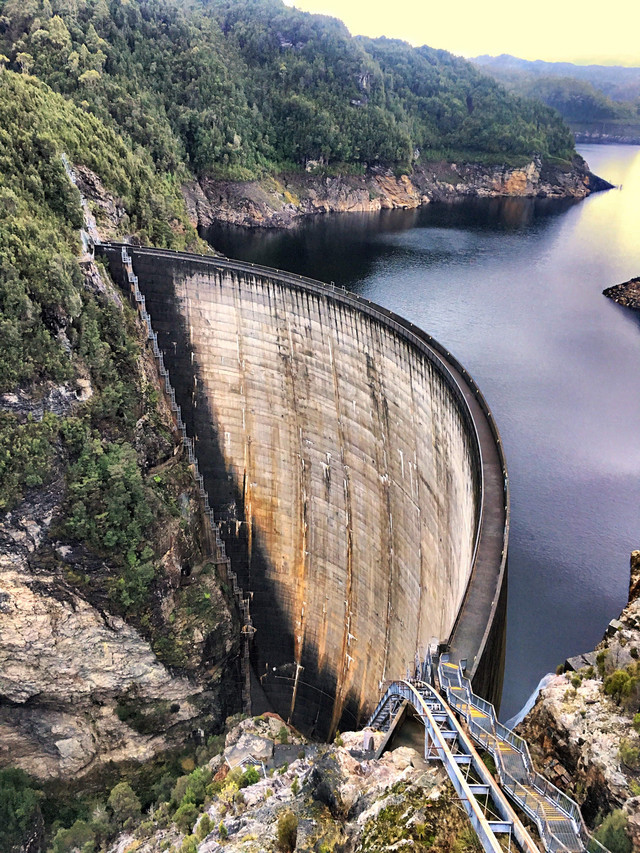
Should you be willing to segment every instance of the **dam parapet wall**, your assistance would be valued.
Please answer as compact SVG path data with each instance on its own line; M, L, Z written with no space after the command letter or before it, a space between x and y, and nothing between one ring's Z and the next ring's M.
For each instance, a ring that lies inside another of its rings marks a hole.
M380 682L404 672L415 651L433 639L450 640L494 700L502 668L508 499L505 468L496 428L489 416L478 420L487 407L464 369L426 334L389 312L344 291L286 273L213 258L128 247L199 463L201 474L240 586L251 595L251 616L257 632L252 649L253 672L269 702L296 726L323 736L341 726L359 725L375 704ZM98 250L106 254L117 280L119 244L105 244ZM493 446L493 469L486 468L486 442ZM490 487L491 517L488 524L487 481Z

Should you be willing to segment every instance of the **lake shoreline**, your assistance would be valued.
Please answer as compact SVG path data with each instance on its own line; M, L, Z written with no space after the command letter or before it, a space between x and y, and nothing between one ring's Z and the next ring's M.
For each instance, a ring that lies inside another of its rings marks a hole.
M191 222L198 228L206 228L214 224L227 224L258 228L292 228L303 218L321 214L339 212L374 212L387 209L414 209L436 201L451 202L466 198L583 198L594 192L612 188L611 184L591 172L582 157L576 157L571 167L547 164L536 157L522 167L490 166L474 163L450 163L443 161L426 163L409 174L396 175L389 169L372 168L362 175L332 175L308 173L290 173L248 182L220 181L205 176L182 187Z

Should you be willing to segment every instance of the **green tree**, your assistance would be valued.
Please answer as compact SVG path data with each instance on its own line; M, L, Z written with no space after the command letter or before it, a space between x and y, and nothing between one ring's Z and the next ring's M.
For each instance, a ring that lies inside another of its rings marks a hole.
M114 826L118 829L122 828L127 829L134 825L134 822L141 816L141 806L140 801L128 782L119 782L110 792L107 804L112 814L112 819Z
M0 771L0 850L10 853L19 853L26 845L28 841L32 843L42 835L43 826L40 805L41 793L34 785L26 773L17 769L8 768Z
M53 853L75 853L80 850L84 853L90 853L94 850L95 834L89 824L81 819L77 819L70 828L62 828L58 830L53 839Z
M194 803L187 801L183 801L183 802L176 811L173 816L173 820L178 829L184 833L190 833L198 816L198 810Z
M615 810L606 817L601 825L594 834L594 837L612 853L631 853L632 848L632 844L627 831L627 817L623 810Z

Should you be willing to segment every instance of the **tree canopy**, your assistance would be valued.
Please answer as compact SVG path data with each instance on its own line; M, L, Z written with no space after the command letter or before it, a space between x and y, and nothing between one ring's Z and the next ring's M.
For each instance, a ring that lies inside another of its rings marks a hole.
M12 69L37 76L149 152L158 168L173 173L185 166L192 171L239 179L306 164L309 160L360 165L386 164L408 169L416 158L449 149L468 152L469 157L489 154L570 157L573 151L572 136L557 115L542 104L517 97L462 59L442 51L385 39L352 38L341 21L288 8L279 0L215 0L181 5L165 0L0 0L0 48Z

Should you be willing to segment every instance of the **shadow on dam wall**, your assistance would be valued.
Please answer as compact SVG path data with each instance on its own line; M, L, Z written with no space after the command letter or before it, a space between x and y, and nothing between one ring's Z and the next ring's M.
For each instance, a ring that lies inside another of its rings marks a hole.
M504 493L506 472L498 444L492 440L499 465L492 472L477 421L478 393L454 358L445 365L409 324L364 301L285 274L186 255L128 247L189 435L196 437L196 452L212 507L239 583L250 597L255 634L251 654L253 672L269 705L302 731L320 738L363 724L377 700L381 680L402 677L416 650L435 638L451 642L454 657L466 658L476 691L499 703L504 656L508 499ZM123 285L119 245L104 244L113 277ZM488 506L487 486L502 494ZM263 711L256 693L253 710Z

